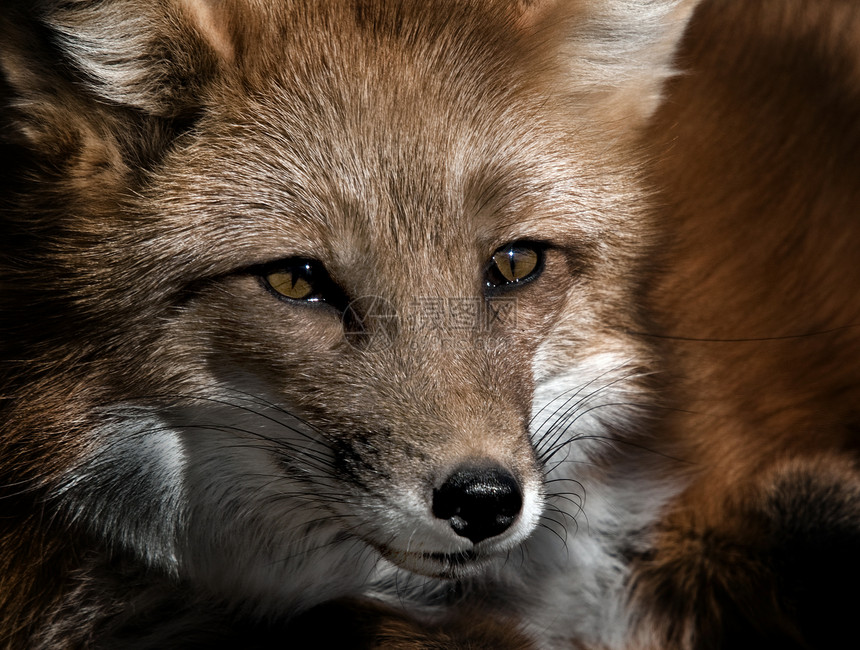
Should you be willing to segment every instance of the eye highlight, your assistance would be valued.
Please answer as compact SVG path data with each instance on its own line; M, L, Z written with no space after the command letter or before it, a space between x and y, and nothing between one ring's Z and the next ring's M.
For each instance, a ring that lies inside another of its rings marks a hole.
M266 288L279 297L287 300L305 302L329 302L338 295L337 289L322 264L315 260L303 258L291 258L269 265L260 271L260 276Z
M544 250L542 246L527 242L514 242L499 249L492 255L485 274L486 288L493 289L509 288L534 279L539 275L543 267Z

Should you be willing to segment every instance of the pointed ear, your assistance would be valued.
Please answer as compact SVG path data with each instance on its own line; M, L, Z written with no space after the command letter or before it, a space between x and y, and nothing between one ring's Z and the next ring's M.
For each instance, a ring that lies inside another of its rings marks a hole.
M611 123L623 122L633 127L643 125L658 106L664 82L674 73L673 58L694 9L700 0L520 0L519 26L533 38L548 42L554 50L553 55L558 65L557 73L563 77L559 82L579 111L586 111L600 121Z
M7 175L17 180L10 187L25 178L42 179L63 179L62 184L76 184L80 190L86 187L109 188L116 185L127 172L116 112L87 92L61 52L54 46L54 35L41 20L42 14L33 7L23 8L23 2L16 7L10 6L0 17L0 72L2 76L2 92L0 96L0 119L4 127L0 131L0 152L8 169Z
M237 3L218 0L168 0L164 2L141 2L133 0L108 0L100 2L53 3L58 7L44 11L41 20L53 34L61 52L87 80L93 92L112 103L135 107L153 115L171 117L192 111L201 91L220 69L230 65L235 55L228 5Z
M30 161L52 178L60 178L65 191L80 194L94 188L104 188L93 196L108 196L110 187L118 187L142 165L162 152L177 130L199 115L206 92L236 57L228 8L235 10L240 0L164 0L157 2L114 0L63 2L56 0L6 0L8 5L0 15L0 121L4 126L0 136L2 149L28 153Z
M31 162L81 194L91 188L118 187L151 157L158 156L177 131L198 115L208 90L237 57L231 12L239 11L245 0L162 0L154 3L135 0L78 0L74 3L57 0L6 0L0 16L0 120L5 125L0 135L0 147L27 152Z

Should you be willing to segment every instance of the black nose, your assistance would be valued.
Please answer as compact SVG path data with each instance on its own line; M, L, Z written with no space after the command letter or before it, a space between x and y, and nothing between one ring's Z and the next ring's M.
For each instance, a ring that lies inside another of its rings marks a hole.
M494 467L486 468L465 467L454 472L439 489L434 490L432 508L434 516L440 519L447 520L456 534L477 543L500 534L509 528L516 518L522 508L522 493L517 480L506 470Z

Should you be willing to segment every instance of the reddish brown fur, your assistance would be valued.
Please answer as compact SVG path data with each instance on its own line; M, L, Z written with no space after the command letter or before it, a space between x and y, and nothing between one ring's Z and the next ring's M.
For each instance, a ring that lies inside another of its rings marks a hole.
M653 550L638 557L632 585L639 636L632 647L658 649L761 646L825 647L851 628L854 602L838 590L856 585L860 490L856 459L860 396L860 294L857 277L860 126L860 12L852 0L707 0L693 23L666 103L654 122L645 147L656 162L654 176L667 248L649 302L655 327L641 337L664 350L679 391L665 398L680 410L666 419L656 450L684 460L672 466L691 484L665 515ZM113 236L118 224L103 217L129 207L124 192L194 114L199 95L222 107L222 116L247 107L232 66L241 66L248 86L258 83L272 61L252 56L280 38L267 19L229 16L223 3L214 17L172 9L168 19L157 18L155 52L187 52L188 60L158 59L169 82L103 90L132 108L111 108L77 93L60 72L30 56L6 62L7 83L40 78L18 120L8 152L38 149L45 159L31 169L51 191L29 196L16 214L42 214L38 224L9 222L7 250L37 251L38 266L22 268L8 252L3 307L6 330L16 332L14 353L4 341L6 407L2 464L4 517L0 523L0 629L9 648L38 642L47 647L87 645L95 632L86 626L116 614L104 602L119 602L142 575L134 567L102 577L102 563L66 538L66 529L42 516L37 496L45 481L86 450L86 415L133 384L138 393L185 386L155 361L128 352L154 344L148 327L160 312L108 288L140 282L142 293L169 295L183 285L180 277L158 277L163 262L184 254L198 276L231 271L236 232L223 232L220 266L209 267L211 241L192 237L152 247L149 274L130 274L131 238L112 241L106 259L72 254ZM355 625L370 647L527 647L514 620L497 631L494 615L473 629L469 609L443 629L370 604L343 603L324 608L295 623L293 634L314 633L331 612ZM578 157L631 173L621 149L608 148L598 135L630 102L627 94L588 107L588 88L579 97L590 116L577 129ZM462 393L436 410L461 414L479 411L493 398L510 425L526 418L528 385L500 379L492 388ZM621 327L638 327L622 306L635 298L621 281L630 270L624 261L603 268L605 288L582 299L602 301L598 313L607 321L622 310ZM225 355L235 343L228 335L243 323L228 323L217 304L201 311L172 355L190 353L201 323ZM159 235L150 218L162 204L190 189L220 157L218 151L202 154L167 195L144 198L150 210L127 218ZM231 628L203 630L223 644L271 643L283 630ZM620 173L610 188L614 198L591 196L607 212L639 198ZM333 381L331 401L348 403L357 422L364 415L362 395ZM409 422L409 414L393 400L404 387L394 379L387 386L392 404L384 420ZM206 197L198 195L175 215L185 220L205 213ZM551 300L531 312L535 331L555 316ZM499 47L491 32L511 23L501 20L477 29L474 36ZM297 235L271 230L260 255ZM489 449L494 439L487 434L456 443ZM461 367L441 380L456 385L474 370ZM432 112L426 128L444 131L450 123ZM215 605L201 615L201 628L224 614ZM559 284L571 281L561 260L551 277ZM250 340L239 353L250 357L267 342ZM407 295L415 278L401 277L394 294ZM241 132L216 132L223 144L237 140ZM134 602L144 610L152 597L144 588ZM532 29L540 11L519 22L521 29ZM634 131L627 123L618 140L623 145ZM187 607L181 588L170 605ZM621 239L615 249L624 252L637 246ZM112 297L116 302L108 314L98 305ZM496 192L512 194L517 178ZM434 260L422 259L414 268L429 268ZM58 322L53 310L74 316ZM420 443L435 451L430 434ZM374 239L356 231L355 242ZM518 396L505 403L494 394ZM523 340L522 359L533 342ZM417 182L410 189L432 194Z
M43 501L75 463L95 456L100 406L156 395L193 393L236 358L287 385L293 403L349 435L377 437L364 445L370 455L386 449L390 430L402 429L411 441L373 480L393 474L409 481L426 470L422 458L451 463L462 457L508 458L519 474L539 483L526 428L531 406L529 360L542 335L554 324L578 264L595 262L568 325L578 341L604 321L621 328L591 335L612 349L637 321L627 279L630 260L641 246L638 162L623 148L642 116L630 109L631 126L607 147L603 107L615 106L612 75L600 79L587 115L579 115L546 88L558 70L546 43L516 22L520 4L473 2L428 6L405 3L247 3L200 13L198 3L81 2L49 12L53 39L42 38L50 26L29 21L26 3L11 3L3 19L4 151L15 157L9 190L16 204L3 214L10 237L3 245L4 421L0 467L8 516L0 525L0 628L8 645L81 646L128 631L127 613L171 610L155 598L136 568L110 568L123 560L70 515ZM275 311L254 278L236 270L292 253L324 258L334 277L355 295L385 294L403 311L413 297L474 295L486 252L513 238L541 235L549 228L564 231L573 255L548 255L540 301L526 289L518 331L501 350L425 351L433 357L376 355L374 363L340 363L349 354L339 322L307 310ZM576 190L590 206L580 223L569 220L570 202L541 194L554 180L556 162L579 171ZM302 122L260 99L273 92L314 123ZM201 620L221 619L221 610L201 602ZM526 181L520 171L544 164L546 173ZM274 210L305 218L269 219ZM375 274L355 273L358 259ZM609 259L599 255L601 245L614 249ZM282 345L283 332L292 332L292 346ZM78 40L57 46L64 32ZM452 176L467 187L445 187ZM273 198L258 188L282 188ZM378 156L362 156L369 142ZM576 92L591 99L591 85ZM332 160L345 166L332 174Z
M678 66L685 72L670 84L667 99L650 130L664 229L670 236L665 274L653 294L658 317L665 325L665 346L684 385L676 404L684 410L669 419L672 443L665 448L691 464L692 483L665 518L653 556L642 560L634 589L640 607L655 613L642 624L658 629L654 647L744 647L777 640L784 647L832 647L854 628L849 611L858 603L852 586L859 570L852 546L860 541L858 447L860 427L860 137L860 7L852 0L761 0L751 1L711 0L703 4L690 27Z

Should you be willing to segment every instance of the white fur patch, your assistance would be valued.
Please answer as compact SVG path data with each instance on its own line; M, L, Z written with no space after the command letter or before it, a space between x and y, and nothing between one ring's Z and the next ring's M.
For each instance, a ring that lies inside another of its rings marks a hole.
M644 398L637 394L635 375L627 358L615 353L597 353L586 358L569 370L547 380L537 387L533 412L533 435L537 451L546 461L547 509L535 534L524 544L523 554L527 567L514 567L507 579L521 582L525 606L524 620L542 648L567 647L572 637L608 648L624 648L628 632L625 587L628 571L620 551L643 544L641 531L654 522L667 499L674 493L674 487L631 467L619 468L601 466L597 459L618 442L612 436L637 414L631 405Z
M324 472L326 449L280 413L263 408L259 401L207 397L183 409L113 408L99 432L99 446L70 471L53 495L74 518L97 532L102 538L134 554L154 566L205 585L240 602L246 600L267 611L288 611L353 592L370 580L380 556L360 541L343 534L351 528L347 517L329 506L341 497Z
M99 438L98 447L73 467L52 495L61 501L71 517L97 531L109 541L133 552L150 565L159 566L174 574L178 572L178 541L187 516L187 495L184 477L188 459L179 435L146 410L134 408L115 408L105 419L105 423L97 433Z

